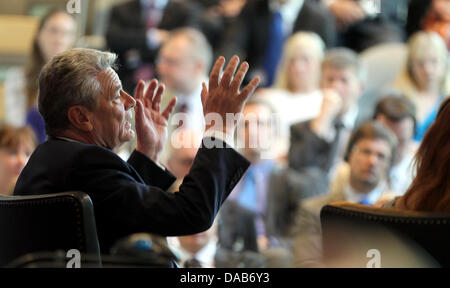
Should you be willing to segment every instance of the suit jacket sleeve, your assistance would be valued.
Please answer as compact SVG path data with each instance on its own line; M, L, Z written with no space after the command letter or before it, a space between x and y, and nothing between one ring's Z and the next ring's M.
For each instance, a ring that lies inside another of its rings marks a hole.
M91 197L94 204L97 224L100 238L103 234L103 241L120 238L133 233L143 232L159 234L165 236L172 236L194 234L208 229L212 224L219 208L249 165L248 161L232 149L226 148L200 148L190 172L185 178L178 192L170 193L163 190L159 187L153 186L137 181L130 166L114 158L107 152L100 152L97 147L85 150L77 156L77 164L73 167L70 179L79 183L80 190L87 192ZM151 183L153 178L160 177L156 174L142 177ZM101 243L101 246L108 246L112 243Z
M310 121L294 124L291 128L291 141L288 155L289 165L292 168L299 171L307 167L316 167L324 169L331 144L327 142L314 133L310 128Z
M157 165L145 155L135 150L130 156L127 162L136 170L146 184L158 187L164 190L168 190L173 183L176 179L167 169L163 169Z

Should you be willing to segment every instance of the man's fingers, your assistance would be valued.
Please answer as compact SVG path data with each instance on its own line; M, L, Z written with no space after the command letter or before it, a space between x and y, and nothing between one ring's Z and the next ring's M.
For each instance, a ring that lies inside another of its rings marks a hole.
M230 83L233 78L235 72L239 63L239 57L237 57L236 55L232 57L225 70L220 81L220 83L219 85L224 88L228 88L230 85Z
M220 73L225 62L225 58L222 56L220 56L215 63L212 70L210 74L209 81L209 89L211 90L217 88L219 84L219 81Z
M170 115L174 109L174 108L176 104L176 97L173 97L168 105L162 114L163 117L167 120L168 120Z
M260 77L256 77L252 79L250 83L246 85L240 94L239 94L242 100L244 101L254 92L258 85L260 81Z
M203 106L204 107L205 107L208 93L208 89L205 82L202 82L202 84L201 99Z
M160 83L157 89L156 94L153 99L152 104L152 109L158 112L160 111L160 104L165 88L164 84Z
M243 81L248 70L249 66L247 62L243 62L240 66L238 71L235 76L230 86L231 90L236 92L240 90L239 89Z
M155 79L153 79L150 83L145 93L143 101L144 106L148 108L151 107L152 103L152 100L156 89L158 85L158 81Z
M138 130L145 116L144 113L144 108L141 100L140 99L136 99L135 113L135 122L136 130Z
M135 95L134 99L142 99L145 85L144 81L140 80L136 88Z

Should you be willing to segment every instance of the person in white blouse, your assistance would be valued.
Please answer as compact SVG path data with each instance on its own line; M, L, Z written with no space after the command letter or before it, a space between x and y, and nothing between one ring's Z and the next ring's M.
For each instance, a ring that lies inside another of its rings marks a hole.
M274 85L270 88L263 89L259 89L256 96L261 97L269 101L272 106L276 108L277 119L279 124L279 135L274 153L276 157L283 158L286 156L289 144L289 127L295 123L310 120L317 116L319 113L322 101L322 93L319 89L321 62L323 60L325 51L325 45L320 36L313 32L296 32L285 42L282 58L278 66Z

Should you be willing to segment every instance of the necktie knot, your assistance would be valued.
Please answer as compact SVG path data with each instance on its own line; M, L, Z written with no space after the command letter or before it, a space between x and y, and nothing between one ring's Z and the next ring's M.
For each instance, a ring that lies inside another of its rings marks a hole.
M189 259L184 262L184 267L187 268L202 268L202 266L200 262L194 257L193 257Z

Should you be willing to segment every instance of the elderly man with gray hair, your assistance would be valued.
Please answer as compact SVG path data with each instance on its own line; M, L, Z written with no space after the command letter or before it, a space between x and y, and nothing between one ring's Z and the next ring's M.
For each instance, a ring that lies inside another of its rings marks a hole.
M160 102L165 86L153 80L145 91L143 80L138 83L134 98L123 90L120 80L113 68L116 60L116 54L81 48L67 51L55 56L43 69L39 78L39 110L45 121L48 141L38 146L18 179L14 195L29 195L76 191L86 191L93 201L101 252L105 254L118 239L133 233L144 232L159 234L164 236L193 234L206 230L211 226L222 204L249 165L248 161L229 146L233 144L234 125L207 125L202 144L191 169L181 185L178 193L173 194L166 191L176 178L158 163L159 155L165 143L167 132L167 121L177 99L172 99L164 110L160 112ZM245 101L258 85L259 79L255 79L240 91L240 87L249 65L245 62L238 67L239 59L236 55L230 61L220 78L225 59L220 56L212 69L208 87L204 82L201 98L205 114L216 113L225 119L227 113L240 113ZM137 147L126 163L111 151L133 138L136 133ZM135 111L136 126L133 132L130 121L133 107Z

